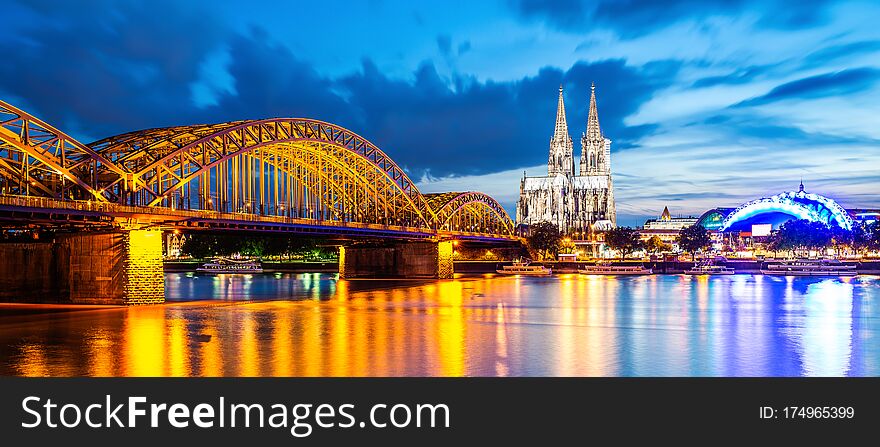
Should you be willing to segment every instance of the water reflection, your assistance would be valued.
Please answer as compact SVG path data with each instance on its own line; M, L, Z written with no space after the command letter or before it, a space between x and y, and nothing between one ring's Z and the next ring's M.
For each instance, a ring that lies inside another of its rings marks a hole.
M878 277L842 279L781 278L745 275L722 277L661 275L625 278L573 275L538 278L480 276L441 281L344 281L331 274L200 276L170 273L167 278L168 305L60 311L52 306L0 306L0 372L4 375L199 376L404 376L521 376L525 375L600 376L880 375L880 312L875 303L880 293Z

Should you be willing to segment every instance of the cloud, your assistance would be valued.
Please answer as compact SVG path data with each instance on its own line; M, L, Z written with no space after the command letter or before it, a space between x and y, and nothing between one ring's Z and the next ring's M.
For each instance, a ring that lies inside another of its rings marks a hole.
M604 132L615 140L615 149L629 147L656 128L652 125L627 126L623 121L657 90L666 86L677 73L678 63L668 60L630 67L623 59L577 63L567 70L546 67L534 75L506 82L482 81L462 75L441 76L432 62L425 60L408 79L388 76L372 61L365 58L359 70L336 78L322 74L289 47L277 41L267 30L255 26L239 33L206 22L199 14L183 12L157 18L143 7L126 3L103 12L68 10L70 16L55 18L67 28L32 29L22 35L37 42L29 51L15 51L10 44L0 43L7 60L0 69L0 91L22 98L51 123L87 141L143 128L275 117L309 117L336 123L367 137L390 155L414 177L485 174L544 163L555 114L557 86L565 83L571 134L576 141L585 127L590 81L598 85L600 115ZM45 60L53 60L55 69L30 70L22 77L19 67L35 67ZM438 49L452 54L452 38L442 35L437 38Z
M436 39L438 48L442 55L449 56L451 52L451 36L444 34L440 34L442 35L438 35Z
M880 51L880 40L867 40L829 46L810 53L803 62L806 67L811 67L815 65L823 65L833 61L874 53Z
M645 0L565 0L561 1L539 0L515 0L510 2L515 12L523 19L540 21L564 31L585 32L596 26L613 30L618 36L626 38L638 37L683 21L694 19L704 19L715 16L738 16L745 13L757 14L761 25L771 28L788 29L812 27L825 22L826 6L832 2L825 0L816 0L793 3L780 0L761 1L757 0L669 0L665 1Z
M754 65L741 68L734 71L728 74L704 77L693 82L692 88L701 88L712 87L718 85L736 85L749 83L753 81L757 78L768 73L772 68L779 66L776 64L769 64L765 65Z
M25 99L41 117L69 131L80 129L82 135L97 137L123 129L180 124L186 117L179 106L180 101L190 97L190 84L198 79L199 63L205 55L216 49L227 30L212 23L210 12L191 13L177 7L175 2L131 3L106 3L99 13L84 10L66 1L51 5L36 2L24 5L41 15L41 20L30 27L21 26L16 35L27 44L5 39L0 40L0 53L4 54L4 63L0 65L0 91ZM167 8L176 9L178 14L160 15L153 12ZM4 19L0 19L0 27L6 27Z
M1 39L0 96L85 141L142 128L272 117L309 117L334 122L369 138L405 168L426 190L484 189L512 209L523 168L535 174L546 172L546 155L555 115L557 87L564 84L569 128L578 156L580 135L585 129L590 82L596 82L602 131L614 141L613 167L620 216L656 216L667 201L679 203L677 212L698 214L711 206L733 206L755 197L794 188L802 174L810 187L850 205L874 206L878 135L871 117L880 113L880 67L869 58L880 50L869 15L859 3L827 7L828 2L788 4L750 0L722 2L565 1L511 0L507 17L494 6L475 7L465 20L436 13L449 9L445 4L421 5L416 12L369 9L372 29L394 30L392 40L362 37L362 30L346 29L317 36L312 28L275 27L262 10L231 12L187 2L133 3L106 0L82 4L60 1L13 2L0 17ZM349 7L338 20L351 23L362 11Z
M863 91L870 88L880 80L880 69L868 67L850 69L808 77L780 85L774 88L768 93L761 96L740 102L735 106L739 107L756 106L778 101L793 99L812 99L831 96L843 96Z

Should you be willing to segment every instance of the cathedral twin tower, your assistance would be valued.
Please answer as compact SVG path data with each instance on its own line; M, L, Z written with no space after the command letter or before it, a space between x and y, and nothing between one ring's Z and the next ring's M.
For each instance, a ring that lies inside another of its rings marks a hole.
M520 188L520 197L516 207L517 225L533 225L542 221L552 222L564 233L580 237L591 231L608 229L616 225L616 218L610 162L610 151L611 141L603 136L599 123L594 84L591 88L591 94L586 133L582 133L581 142L582 150L577 174L575 170L572 140L568 132L562 88L560 85L555 129L550 144L548 163L548 176L522 178Z

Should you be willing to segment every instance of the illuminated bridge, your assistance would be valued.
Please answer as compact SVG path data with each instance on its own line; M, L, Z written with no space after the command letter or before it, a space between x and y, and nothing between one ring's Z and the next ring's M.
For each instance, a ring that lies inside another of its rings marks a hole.
M113 228L131 246L133 241L148 240L153 231L171 229L226 231L233 230L326 234L346 238L382 238L407 244L430 243L441 258L451 253L451 239L497 242L517 241L510 217L494 199L478 191L422 194L403 170L379 148L350 130L325 122L296 118L279 118L141 130L82 144L47 123L0 100L0 220L32 226L59 226L82 228ZM448 270L440 261L439 277L451 275L451 259ZM340 259L342 274L347 265ZM156 243L161 247L161 232Z

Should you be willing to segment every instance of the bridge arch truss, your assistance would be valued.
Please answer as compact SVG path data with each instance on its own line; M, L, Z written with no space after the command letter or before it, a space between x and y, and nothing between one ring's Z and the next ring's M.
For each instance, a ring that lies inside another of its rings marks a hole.
M5 194L47 197L63 200L92 200L127 206L307 219L325 222L376 224L442 232L456 232L513 237L513 224L504 209L492 198L479 192L422 194L403 170L384 152L364 138L337 125L309 119L284 118L150 129L122 134L84 145L29 114L0 101L0 178Z

